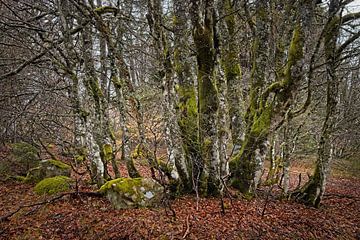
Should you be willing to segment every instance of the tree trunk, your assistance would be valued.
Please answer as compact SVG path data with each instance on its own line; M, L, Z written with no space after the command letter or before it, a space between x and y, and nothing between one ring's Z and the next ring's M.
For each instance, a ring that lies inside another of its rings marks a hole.
M103 144L103 136L101 120L102 118L102 109L101 98L103 98L103 94L99 85L98 78L97 80L92 56L93 46L89 32L91 32L91 28L87 28L83 33L83 50L84 66L85 74L84 79L84 84L88 94L90 96L89 101L89 107L90 113L87 119L87 136L86 138L89 146L89 150L90 158L92 162L92 173L97 182L98 186L102 185L107 177L107 172L106 165L104 161L101 157L101 152Z
M198 111L196 94L193 77L191 71L190 55L188 51L189 34L186 13L186 8L183 2L179 1L174 1L174 17L173 21L174 27L174 68L179 86L177 90L178 98L177 104L178 118L177 120L186 162L179 166L177 166L183 186L185 192L190 192L193 188L193 183L191 174L193 174L196 167L196 163L200 161L200 152L198 138Z
M230 169L232 173L232 185L245 194L250 195L254 194L262 173L263 163L267 148L267 139L269 132L280 124L288 112L293 100L293 96L302 77L303 41L303 33L299 19L294 29L288 52L287 62L281 75L279 80L271 84L264 90L265 77L264 75L266 60L266 36L259 30L266 31L264 25L266 21L260 19L259 27L257 26L258 35L255 39L253 47L254 54L252 72L252 82L250 92L250 104L245 117L247 127L243 144L241 150L230 163ZM260 1L258 7L260 16L266 16L265 12L266 2ZM274 98L269 98L271 92Z
M334 125L336 121L336 110L338 94L338 88L339 82L336 73L336 68L339 60L339 56L337 53L337 43L336 45L340 30L340 11L339 7L340 3L339 0L330 0L329 14L330 20L324 38L324 42L326 65L327 90L326 95L326 113L322 128L319 145L318 153L318 157L314 174L313 174L309 180L300 191L298 198L306 203L319 208L320 203L325 191L326 182L330 169L330 163L333 156L332 151L332 134Z
M159 65L157 75L158 79L161 81L163 88L163 104L165 123L165 140L167 144L168 160L167 164L170 171L172 189L175 190L180 186L180 180L184 180L184 185L188 185L188 178L187 169L185 161L185 157L183 151L181 138L179 134L179 127L177 123L176 111L174 105L175 91L173 71L167 36L163 30L162 23L162 10L161 12L162 5L160 0L148 0L148 19L150 28L154 37L154 42L157 58L159 61ZM179 174L178 168L181 170Z
M244 125L243 113L244 111L244 101L241 89L242 86L241 81L241 70L238 57L239 51L236 39L236 21L234 12L234 8L230 0L222 0L221 2L222 16L226 16L224 20L225 20L226 31L224 31L224 36L222 37L223 47L222 52L223 56L221 60L221 65L224 70L227 88L226 100L227 100L229 108L230 128L233 146L233 153L237 154L241 148L243 135L245 130Z
M215 68L215 58L216 58L214 46L214 30L213 32L214 24L213 20L214 10L214 1L211 0L205 1L204 12L205 12L203 24L199 18L199 9L200 1L194 0L192 1L191 16L194 30L193 31L193 37L196 49L198 73L197 80L198 80L199 124L199 140L201 148L201 158L200 168L201 172L200 177L200 193L208 195L218 195L220 192L219 150L217 128L217 114L219 102L217 89L216 89L214 72Z

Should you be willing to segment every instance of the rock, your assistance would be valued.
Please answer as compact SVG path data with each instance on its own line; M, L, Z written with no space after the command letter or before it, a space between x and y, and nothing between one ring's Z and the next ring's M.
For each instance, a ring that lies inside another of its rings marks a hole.
M62 162L58 160L45 160L40 162L40 166L35 168L30 169L25 179L25 182L31 182L35 183L41 181L42 179L49 178L57 176L65 176L70 177L71 172L71 168L69 165Z
M71 168L70 165L64 163L64 162L57 160L45 160L40 162L40 165L42 172L45 177L43 178L47 178L57 176L66 176L70 177L71 172Z
M113 180L106 183L100 188L100 192L105 195L116 209L123 209L143 207L156 207L160 205L162 200L164 196L164 188L158 183L154 180L149 178L119 178L114 180Z
M69 190L70 189L70 185L73 181L72 179L66 176L57 176L50 178L46 178L40 181L34 188L34 192L39 195L51 195Z

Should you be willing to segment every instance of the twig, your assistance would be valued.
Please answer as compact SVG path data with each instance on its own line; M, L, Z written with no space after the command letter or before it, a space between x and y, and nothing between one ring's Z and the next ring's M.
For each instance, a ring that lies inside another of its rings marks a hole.
M186 230L182 238L185 239L190 232L190 228L189 219L190 215L188 215L186 219Z
M261 217L264 217L267 206L269 201L269 197L271 193L274 186L273 184L269 189L268 193L267 194L264 206L262 212Z
M284 174L282 174L280 180L277 185L279 189L281 189L283 192L284 190L283 186L282 188L283 177L284 179Z

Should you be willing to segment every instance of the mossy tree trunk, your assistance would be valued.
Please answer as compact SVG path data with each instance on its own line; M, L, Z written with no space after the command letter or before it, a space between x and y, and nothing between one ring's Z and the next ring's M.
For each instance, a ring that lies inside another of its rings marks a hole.
M111 13L116 13L120 10L110 6L106 6L95 8L91 2L92 8L90 8L83 4L84 11L87 11L89 16L93 18L97 30L101 33L104 40L106 41L108 56L110 60L110 71L111 75L110 79L115 89L117 105L120 113L120 127L122 131L122 159L125 160L128 172L130 177L139 177L140 175L136 169L133 160L130 156L130 143L127 125L127 111L126 102L127 96L136 116L136 119L139 126L139 138L142 143L144 140L144 129L141 111L141 105L135 95L135 91L130 78L130 74L126 63L123 56L122 40L124 31L122 22L121 15L114 14L114 18L110 22L105 22L102 17L102 14ZM112 137L114 133L110 132Z
M226 99L228 103L228 107L230 122L230 131L234 150L234 154L238 153L241 147L242 140L241 140L244 133L244 100L242 95L241 72L241 68L239 62L239 48L236 37L236 28L237 24L234 12L235 11L233 2L230 0L221 0L221 16L225 16L224 21L226 30L222 35L222 53L221 64L225 74L227 89Z
M101 114L102 110L101 99L103 96L96 74L94 66L92 54L93 48L93 43L90 34L92 28L86 28L82 34L83 46L83 54L85 75L84 78L84 83L88 96L88 102L89 114L86 119L86 123L87 127L86 132L86 137L89 153L89 157L91 161L91 171L92 179L96 182L98 186L101 186L106 178L105 166L103 160L101 157L102 142L101 119Z
M184 152L182 146L182 141L179 126L177 123L177 119L175 107L175 89L173 65L171 58L170 48L167 35L163 28L162 0L148 0L148 16L147 14L148 21L152 34L156 53L156 57L158 60L158 70L156 74L157 79L161 82L163 90L163 107L165 123L165 139L167 146L168 161L167 164L171 173L170 175L172 184L171 184L174 190L179 188L181 182L185 188L189 188L189 175L185 160Z
M102 105L103 105L101 117L102 131L104 136L104 140L101 151L103 161L107 163L111 163L113 170L115 174L115 178L120 178L120 172L115 160L116 148L116 140L110 123L109 112L110 92L108 74L109 67L106 61L107 54L106 53L106 40L101 31L98 34L99 41L100 59L100 86L104 96L101 99ZM100 7L102 6L101 0L97 0L97 6Z
M337 41L340 31L340 0L330 0L329 15L330 19L324 37L324 48L326 63L326 77L327 81L326 102L326 113L322 128L318 151L318 156L314 173L306 184L300 190L297 197L306 203L315 207L319 207L322 198L325 191L327 177L329 173L332 156L332 136L334 125L336 121L336 114L338 94L338 89L339 81L336 74L336 69L340 56L337 52Z
M82 104L80 90L81 80L78 75L75 71L79 64L77 60L77 56L75 50L75 42L70 32L70 27L73 23L74 20L69 20L72 18L69 18L70 14L68 6L69 2L67 1L62 1L58 3L60 21L61 25L61 30L64 36L64 40L65 52L68 57L65 65L58 66L63 69L67 77L71 80L71 84L70 97L73 110L74 114L74 155L76 165L80 162L75 159L80 159L84 160L86 157L86 148L87 148L85 139L86 133L86 118L88 114L84 109ZM57 64L60 64L59 60Z
M198 85L199 129L199 139L201 151L201 161L199 165L201 174L199 179L200 183L199 187L200 193L210 195L216 195L220 193L220 180L218 136L217 131L217 114L219 102L214 73L216 56L214 46L214 1L210 0L203 1L203 8L201 12L204 12L203 21L200 16L200 6L201 1L196 0L192 0L190 13L193 27L193 37L195 45L198 71L197 75Z
M197 173L193 171L196 167L196 163L200 161L200 152L198 138L198 112L196 92L194 84L194 79L191 70L191 66L189 49L189 25L187 21L186 8L184 3L180 1L174 1L174 15L173 19L174 31L174 69L176 74L178 85L177 92L178 96L177 100L178 122L181 137L182 145L185 154L186 166L178 166L178 170L183 183L184 191L189 192L193 190L193 183L192 179Z
M294 95L302 76L303 42L303 33L299 17L294 28L292 37L288 51L286 64L282 72L278 77L278 80L266 87L265 83L267 82L265 78L267 56L266 51L267 47L267 1L257 1L256 26L256 32L253 44L253 59L249 105L245 116L246 126L245 138L239 153L234 157L230 163L230 169L232 173L232 185L245 194L253 195L261 177L263 164L267 148L267 139L270 132L274 128L282 121L288 112L293 100Z
M253 193L257 186L262 168L263 160L266 150L265 142L269 132L274 105L266 102L266 99L262 99L261 92L262 94L266 81L265 76L267 67L268 49L268 5L267 1L261 0L256 1L256 13L255 34L252 46L252 59L251 80L249 105L245 117L246 124L245 137L239 152L234 158L231 163L231 169L233 176L232 185L238 188L242 193Z

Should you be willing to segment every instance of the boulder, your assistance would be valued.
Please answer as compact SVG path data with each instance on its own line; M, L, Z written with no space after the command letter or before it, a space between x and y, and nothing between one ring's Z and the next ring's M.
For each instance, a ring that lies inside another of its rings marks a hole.
M25 182L33 182L35 183L41 181L42 179L49 178L57 176L65 176L70 177L71 172L71 168L70 165L66 164L61 161L57 160L44 160L42 161L41 161L39 166L34 168L30 169L25 179Z
M69 190L70 186L73 181L72 179L66 176L58 176L50 178L46 178L42 180L38 183L36 185L34 188L34 192L39 195L51 195Z
M105 195L116 209L124 209L144 207L156 207L160 205L162 200L164 196L164 188L158 183L154 180L149 178L119 178L114 180L113 180L106 183L100 188L100 192Z

